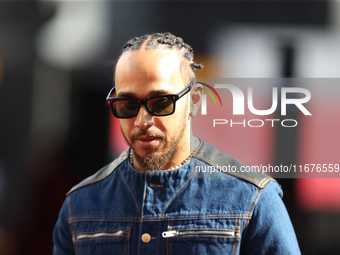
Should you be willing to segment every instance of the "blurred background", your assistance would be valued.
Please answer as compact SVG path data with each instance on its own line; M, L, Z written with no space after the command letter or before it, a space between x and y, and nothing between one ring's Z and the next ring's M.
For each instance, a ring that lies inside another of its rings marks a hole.
M286 129L281 127L256 129L246 128L220 128L214 137L206 134L201 124L202 116L197 116L193 123L194 133L220 149L246 163L296 164L315 163L339 164L340 142L339 86L340 68L340 3L334 1L132 1L0 1L0 255L25 254L52 254L52 231L66 193L70 188L108 163L126 148L117 121L111 117L105 102L106 95L113 85L112 69L124 43L130 38L144 33L168 31L182 38L195 49L196 62L205 64L205 69L197 73L200 78L278 78L283 77L312 78L319 81L306 87L313 94L307 108L314 115L305 119L297 109L290 109L285 118L298 119L298 127ZM303 254L340 254L340 178L297 178L293 175L288 178L279 179L285 194L283 198L294 225ZM261 85L258 91L266 91L266 86Z

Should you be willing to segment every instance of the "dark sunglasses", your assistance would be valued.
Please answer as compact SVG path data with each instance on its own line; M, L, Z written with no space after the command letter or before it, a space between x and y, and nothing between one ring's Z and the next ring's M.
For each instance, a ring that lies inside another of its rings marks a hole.
M150 114L156 116L167 116L173 114L175 110L176 101L178 100L190 91L192 86L192 81L187 87L177 94L162 95L156 96L151 96L145 99L139 100L135 98L123 97L111 97L112 94L115 93L115 86L111 89L106 99L107 105L110 106L112 112L115 117L124 119L136 117L139 111L141 105L144 105Z

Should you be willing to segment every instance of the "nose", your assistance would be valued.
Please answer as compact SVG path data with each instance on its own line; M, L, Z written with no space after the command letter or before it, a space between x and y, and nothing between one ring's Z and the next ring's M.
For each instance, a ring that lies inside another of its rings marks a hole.
M149 113L144 105L141 105L141 106L135 120L134 125L143 130L145 130L149 128L150 126L154 125L154 116Z

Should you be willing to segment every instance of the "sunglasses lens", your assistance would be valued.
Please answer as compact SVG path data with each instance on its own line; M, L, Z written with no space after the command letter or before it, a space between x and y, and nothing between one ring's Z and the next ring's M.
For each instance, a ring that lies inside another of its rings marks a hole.
M149 109L154 115L159 116L163 116L172 114L174 111L174 102L173 97L169 97L165 96L164 97L152 98L147 101L147 104Z
M119 118L128 118L136 116L138 109L138 102L133 100L118 100L112 102L112 109L115 116Z

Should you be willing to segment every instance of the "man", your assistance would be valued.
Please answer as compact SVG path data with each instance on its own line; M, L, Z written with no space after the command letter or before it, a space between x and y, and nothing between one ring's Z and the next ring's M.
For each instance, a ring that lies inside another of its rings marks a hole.
M196 115L201 99L201 92L195 83L195 69L202 67L193 61L193 51L183 40L169 33L158 33L134 38L127 42L117 63L115 71L115 86L108 95L107 102L115 117L119 118L122 132L131 149L122 153L118 158L95 174L71 189L61 210L54 232L54 254L94 254L98 255L103 254L300 254L295 234L288 215L281 199L282 192L275 180L263 174L243 174L239 171L232 173L216 172L212 175L197 170L205 167L230 166L239 170L242 164L201 140L191 135L190 118Z

